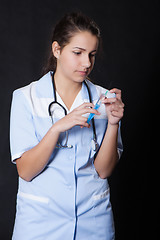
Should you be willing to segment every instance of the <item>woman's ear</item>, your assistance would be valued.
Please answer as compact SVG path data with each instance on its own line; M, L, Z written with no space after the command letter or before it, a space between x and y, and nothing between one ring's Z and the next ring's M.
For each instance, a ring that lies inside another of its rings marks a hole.
M54 41L52 44L52 50L54 57L58 59L60 54L60 46L57 41Z

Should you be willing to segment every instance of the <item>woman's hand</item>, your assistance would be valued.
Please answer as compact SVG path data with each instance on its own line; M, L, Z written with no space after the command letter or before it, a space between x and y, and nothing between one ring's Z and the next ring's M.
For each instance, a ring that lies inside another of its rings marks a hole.
M77 125L82 126L80 127L85 127L89 128L91 126L87 123L87 119L89 118L82 116L85 114L89 113L93 113L97 115L101 115L100 114L97 110L94 109L94 105L95 104L91 103L86 102L88 103L83 103L83 104L76 108L71 112L61 119L56 122L53 126L53 128L57 130L60 134L60 132L64 132L68 130Z
M121 95L121 90L115 88L109 91L112 93L116 93L116 98L106 98L102 100L102 104L103 102L105 105L108 118L108 123L110 123L112 125L116 125L120 121L123 116L124 110L124 103L122 102Z

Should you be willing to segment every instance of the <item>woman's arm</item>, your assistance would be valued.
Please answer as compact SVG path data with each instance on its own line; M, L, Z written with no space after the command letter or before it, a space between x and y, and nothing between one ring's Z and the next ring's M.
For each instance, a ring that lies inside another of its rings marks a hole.
M94 162L95 168L99 175L102 179L106 178L110 176L117 162L118 158L117 146L118 128L118 124L113 126L109 124L108 125L102 144Z
M117 146L118 132L119 122L120 120L123 116L124 109L124 105L121 99L121 91L117 89L112 89L111 92L115 92L116 94L116 98L108 99L107 98L103 100L104 105L105 104L108 117L108 124L107 128L102 144L94 162L95 167L101 179L102 178L106 178L110 176L117 162L118 158Z
M64 132L69 129L76 125L79 125L85 127L89 127L86 117L82 116L83 115L87 113L93 113L98 115L100 113L96 110L92 108L95 106L91 103L84 103L63 118L56 122L49 130L44 137L36 146L31 149L27 151L19 158L16 161L18 173L20 177L27 181L30 181L40 173L41 173L48 163L48 162L53 151L57 143L59 136L61 132Z
M54 126L47 132L47 133L41 141L36 146L29 150L24 153L23 154L21 157L16 160L17 169L19 176L23 179L27 181L30 181L36 176L44 169L47 164L52 153L55 147L59 137L59 133Z

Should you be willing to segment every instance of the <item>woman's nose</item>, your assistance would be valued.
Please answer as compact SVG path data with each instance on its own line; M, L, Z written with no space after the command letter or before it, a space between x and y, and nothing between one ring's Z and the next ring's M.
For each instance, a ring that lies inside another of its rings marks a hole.
M90 68L91 66L91 60L89 56L85 56L82 63L82 66L86 68Z

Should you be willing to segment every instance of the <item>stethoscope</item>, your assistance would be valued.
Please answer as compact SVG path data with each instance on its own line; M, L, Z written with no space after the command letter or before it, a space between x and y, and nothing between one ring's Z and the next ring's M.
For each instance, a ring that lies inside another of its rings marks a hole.
M54 97L54 101L50 103L48 108L49 116L51 117L52 123L53 124L54 124L53 115L54 114L53 105L58 105L64 112L65 116L67 115L67 111L64 106L57 101L56 91L54 78L54 74L52 72L51 74L52 78L53 90ZM93 134L93 139L91 141L91 146L93 151L97 151L97 150L99 146L97 142L97 138L96 134L94 118L92 118L92 122ZM66 135L65 138L66 139L64 144L62 145L58 140L56 147L62 149L67 148L69 149L73 147L73 145L68 145L68 131L66 131L65 134ZM87 89L90 103L92 103L92 100L90 90L85 80L84 79L84 83Z

